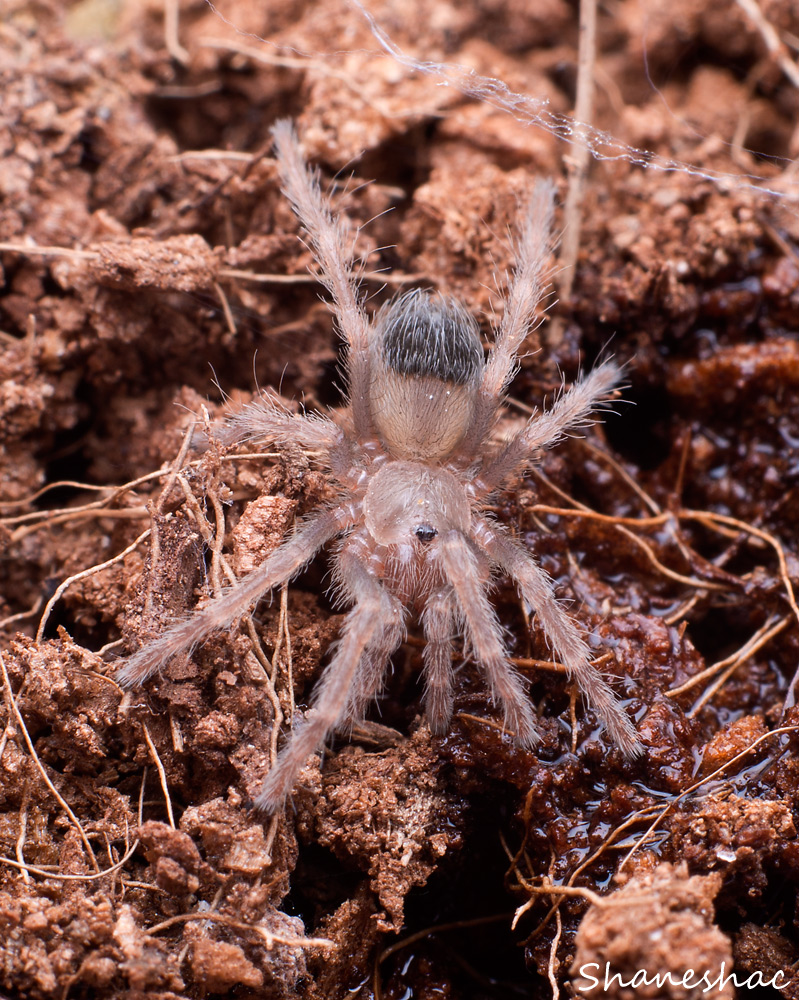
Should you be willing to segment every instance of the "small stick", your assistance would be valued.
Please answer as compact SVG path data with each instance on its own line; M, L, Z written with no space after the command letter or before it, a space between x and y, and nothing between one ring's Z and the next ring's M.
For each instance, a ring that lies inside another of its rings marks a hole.
M152 757L159 774L161 785L164 795L169 823L172 828L176 829L174 817L165 769L152 740L146 723L142 722L143 732Z
M596 27L597 19L596 0L580 0L579 21L578 73L575 111L576 131L581 140L573 147L569 157L569 184L564 213L564 233L562 242L560 296L567 301L572 294L581 229L583 192L591 153L589 144L583 135L586 126L590 127L593 114L596 49Z

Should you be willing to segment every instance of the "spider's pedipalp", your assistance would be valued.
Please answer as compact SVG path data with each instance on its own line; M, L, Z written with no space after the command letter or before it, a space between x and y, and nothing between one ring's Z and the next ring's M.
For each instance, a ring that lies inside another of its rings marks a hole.
M495 702L499 703L504 712L506 728L513 732L521 745L532 748L540 741L534 719L534 714L520 676L509 661L503 644L500 624L484 590L486 573L482 571L477 557L468 539L459 530L451 530L438 542L438 550L446 576L452 587L471 650L478 665L483 669Z
M280 120L273 126L272 131L277 162L284 191L308 235L312 251L321 271L320 278L331 293L340 330L348 345L347 364L349 391L356 434L365 439L372 435L372 421L369 397L370 367L369 347L370 325L360 302L357 285L353 277L353 246L346 227L332 208L329 199L322 194L317 175L309 169L301 152L297 135L293 125L289 120Z
M556 597L551 580L522 546L484 518L479 518L475 528L475 538L479 546L514 580L523 599L531 612L536 614L556 657L564 664L574 678L589 708L593 709L614 741L629 758L639 756L643 749L638 734L610 686L591 662L590 652L576 625L563 609Z
M532 416L524 427L507 442L496 454L486 461L479 473L478 493L484 495L497 488L511 475L534 457L536 453L555 444L570 432L590 424L596 419L596 413L607 400L609 395L618 384L621 376L621 369L611 358L591 369L589 374L575 383L557 399L550 409Z
M431 731L437 735L444 735L448 730L451 720L454 702L452 676L452 642L456 628L455 603L452 588L448 586L433 593L429 598L422 616L426 641L426 645L423 653L425 684L425 708Z
M132 687L141 683L163 666L171 657L188 652L212 633L229 625L248 611L253 604L269 590L287 581L303 568L323 545L353 521L354 512L350 507L336 511L324 511L303 524L295 535L291 536L269 555L262 565L214 598L203 608L185 620L177 622L130 657L116 675L117 681L125 687Z
M351 702L353 685L357 683L358 670L365 654L376 640L398 628L402 637L404 618L402 606L364 565L357 554L346 544L338 554L336 571L354 604L347 616L333 657L316 688L313 705L303 721L297 724L255 799L255 807L271 812L282 806L305 762L341 723Z

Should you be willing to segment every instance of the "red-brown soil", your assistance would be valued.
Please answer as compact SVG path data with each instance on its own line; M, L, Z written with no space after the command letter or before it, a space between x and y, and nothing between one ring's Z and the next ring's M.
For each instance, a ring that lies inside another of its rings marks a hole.
M799 997L788 968L799 960L799 775L793 681L799 658L799 452L799 229L795 167L799 89L789 75L799 33L799 12L788 0L764 0L760 7L780 46L772 52L739 4L624 0L601 10L595 124L627 146L657 154L649 170L623 157L591 165L573 291L533 336L510 393L509 426L609 348L627 367L627 388L606 423L564 443L496 502L496 510L553 576L640 730L647 754L628 762L598 732L504 579L493 597L542 719L543 742L535 754L513 745L473 664L458 668L456 718L446 738L432 737L422 718L418 630L397 655L385 695L364 726L307 765L285 817L262 817L250 805L293 713L306 705L342 619L328 596L324 557L241 627L219 635L139 690L125 694L113 680L119 659L270 550L299 517L330 497L330 485L302 450L190 450L177 462L189 429L268 385L310 408L339 405L339 344L292 214L278 189L268 130L279 116L296 118L306 151L360 232L370 309L410 282L459 295L488 331L511 254L507 231L534 176L554 177L564 198L570 148L495 89L480 100L385 55L359 10L340 1L268 3L183 1L168 49L161 0L5 0L0 36L0 518L2 535L3 727L0 736L0 992L5 997L484 998L573 996L580 965L611 960L627 975L724 962L740 976L785 974L784 996ZM404 52L490 78L567 116L575 103L577 4L540 1L375 0L369 11ZM697 169L659 170L670 159Z

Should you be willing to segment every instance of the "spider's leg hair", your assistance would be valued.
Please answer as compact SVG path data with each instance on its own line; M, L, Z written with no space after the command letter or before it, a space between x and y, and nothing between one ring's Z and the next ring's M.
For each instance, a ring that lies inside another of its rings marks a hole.
M403 621L391 620L374 639L365 651L357 670L354 682L351 686L348 702L337 728L343 731L362 721L371 703L379 697L385 680L389 659L402 642L405 634Z
M301 525L297 532L282 543L261 565L190 616L171 625L158 637L129 657L116 676L116 680L126 688L138 685L164 665L171 657L191 650L213 632L229 625L249 610L251 606L269 590L287 581L301 569L327 541L354 521L357 514L352 508L324 511Z
M484 495L497 488L509 476L539 451L555 444L570 432L589 425L596 419L597 412L608 400L608 396L617 385L621 376L621 369L613 359L608 359L592 369L589 374L572 385L569 390L561 394L548 410L533 415L522 429L516 434L492 457L488 458L479 473L480 493Z
M403 607L369 571L353 548L345 546L337 556L337 571L346 583L349 595L356 603L347 616L332 659L315 690L313 706L302 721L296 724L287 744L280 754L255 800L256 808L271 812L279 808L295 783L298 774L310 755L315 752L338 725L352 700L351 687L357 681L358 669L364 654L381 634L403 625Z
M515 244L516 264L508 285L503 315L485 364L479 393L470 427L465 436L460 451L466 454L475 454L489 431L502 395L514 373L517 355L535 319L536 313L548 291L551 268L549 262L553 246L551 234L554 209L554 185L548 181L539 180L536 184L526 210L522 215Z
M215 432L215 436L222 444L229 445L252 440L263 440L282 445L297 444L307 450L328 452L340 443L343 433L334 422L320 414L295 414L288 409L274 396L260 396L247 403L235 412L227 416L224 422Z
M332 296L341 333L348 345L347 366L355 432L360 437L370 437L372 427L369 398L369 345L370 329L368 320L360 302L358 288L353 276L353 248L348 228L342 220L332 209L329 198L322 193L317 175L306 166L293 125L289 120L281 120L274 125L272 131L278 167L284 191L308 235L312 251L321 271L321 280Z
M444 735L449 729L453 708L452 657L452 641L456 626L456 610L454 596L451 586L433 592L427 602L422 616L426 640L424 652L425 704L428 721L432 732L437 735Z
M549 259L553 248L551 235L554 210L554 186L551 182L539 180L536 184L527 209L522 218L516 245L516 263L507 293L503 315L495 341L490 351L483 378L483 390L496 397L503 392L513 371L516 356L529 331L537 310L546 293L550 275Z
M494 700L500 704L504 712L504 726L515 733L517 741L522 745L532 748L539 740L532 708L521 678L507 657L502 638L502 630L494 610L489 601L481 577L480 561L470 542L460 531L452 529L440 538L438 550L446 576L453 589L459 612L473 656L484 672Z
M474 536L479 547L514 580L521 595L529 610L535 612L555 655L575 679L586 702L604 724L610 736L628 758L639 756L644 750L634 726L610 686L591 661L590 651L577 626L567 614L557 599L550 579L524 547L487 519L481 518L476 521Z

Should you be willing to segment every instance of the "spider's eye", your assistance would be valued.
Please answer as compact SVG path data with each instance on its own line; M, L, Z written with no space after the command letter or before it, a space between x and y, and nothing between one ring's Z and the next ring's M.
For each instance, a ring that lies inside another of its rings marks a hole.
M419 540L423 543L428 543L434 539L438 533L435 528L428 524L421 524L414 529L414 533Z

